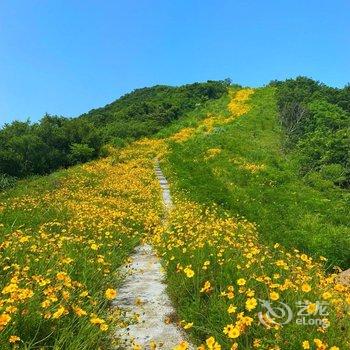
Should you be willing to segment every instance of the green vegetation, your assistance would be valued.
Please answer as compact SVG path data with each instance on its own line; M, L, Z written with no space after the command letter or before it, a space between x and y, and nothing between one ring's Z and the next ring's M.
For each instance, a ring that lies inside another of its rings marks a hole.
M85 149L91 150L88 154L84 154L87 160L97 156L102 144L98 130L94 129L93 125L80 119L68 119L60 117L46 115L39 123L31 124L28 122L14 122L0 130L0 173L18 177L23 177L35 174L45 174L61 167L66 167L74 164L81 158L77 155L78 149L82 152Z
M306 78L296 78L254 90L231 86L226 81L187 85L179 88L160 86L136 90L104 108L94 110L75 119L46 116L37 124L14 122L0 130L0 268L2 272L0 284L0 348L36 349L40 347L67 349L110 349L115 328L129 324L119 312L110 316L109 307L121 278L118 267L125 262L134 247L144 241L151 243L158 251L167 274L168 288L183 326L198 345L205 342L201 349L233 349L294 349L303 348L336 350L349 347L349 322L345 307L350 304L350 289L334 282L337 272L331 274L334 265L350 268L349 188L349 88L334 89ZM307 301L311 317L318 301L329 301L329 319L321 326L301 326L293 322L280 327L268 322L264 326L258 321L259 299L286 303L296 311L297 301ZM175 205L164 221L159 184L154 173L154 159L157 155L169 181ZM76 166L47 175L15 181L14 177L42 174L71 165ZM144 136L149 138L136 142L130 142Z
M15 178L4 174L0 174L0 190L2 190L6 188L12 187L15 183L16 179Z
M284 82L275 82L271 84L277 86L277 101L279 116L284 132L284 145L287 150L294 150L300 155L300 170L302 175L309 174L310 178L317 179L320 183L324 180L332 182L340 186L346 187L350 185L350 86L340 89L331 88L325 85L304 77L300 77L294 80L290 79Z
M348 191L333 185L334 176L344 176L339 173L339 166L335 163L322 167L316 177L313 171L303 178L300 173L301 164L309 164L307 136L302 137L304 148L298 147L286 153L282 147L284 141L277 111L275 88L270 87L256 90L251 99L252 109L246 114L235 119L232 123L215 127L212 133L198 132L191 138L181 143L173 142L166 164L167 173L178 190L184 193L191 199L208 205L215 203L227 210L233 215L238 215L258 224L260 238L263 242L280 243L289 248L296 247L315 256L323 255L329 259L329 265L338 264L346 268L350 263L350 229L348 225L348 207L350 198ZM207 104L201 111L191 112L187 120L187 125L195 125L196 121L205 119L207 115L229 115L227 108L230 99L226 96ZM219 149L220 153L211 158L207 156L210 149ZM167 132L171 132L176 128L173 126ZM186 121L182 120L181 126L186 125ZM328 113L318 115L325 118ZM163 131L160 135L166 135L167 131ZM327 176L331 176L332 180L327 180ZM345 152L345 147L339 152Z
M120 146L131 140L152 134L207 100L219 98L225 93L229 82L225 81L209 81L205 83L197 83L179 87L161 86L139 89L122 97L109 105L92 111L77 118L73 119L47 115L38 123L22 122L14 122L9 125L5 125L0 131L0 173L18 177L24 177L29 175L49 173L56 169L91 160L103 154L103 145L110 143L116 146Z

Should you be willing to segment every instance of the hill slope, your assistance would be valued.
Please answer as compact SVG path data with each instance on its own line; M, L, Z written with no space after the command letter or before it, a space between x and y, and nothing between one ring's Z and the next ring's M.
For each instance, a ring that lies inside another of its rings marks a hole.
M225 94L227 89L227 83L223 81L208 81L208 82L185 85L180 87L160 86L135 90L106 106L92 111L74 119L47 115L38 123L32 124L28 122L14 122L9 125L5 125L0 131L0 179L2 174L19 177L23 177L35 174L45 174L59 168L90 160L105 154L103 146L108 143L119 146L138 138L153 134L168 124L176 120L205 101L218 98ZM4 179L2 183L7 183Z
M0 309L0 347L8 350L15 343L29 350L42 346L64 349L115 349L115 328L123 328L138 321L138 316L128 320L118 310L111 315L109 307L123 276L118 271L119 265L131 263L127 257L136 245L146 241L157 249L167 275L168 289L176 307L177 315L172 315L163 322L178 322L201 349L295 349L312 346L316 349L345 349L349 347L350 332L347 308L350 304L350 289L336 282L336 273L327 273L328 264L319 255L322 245L314 243L321 240L330 260L347 262L346 256L329 250L332 240L344 238L344 251L349 237L344 224L346 215L342 213L346 190L329 183L327 188L308 185L298 174L298 160L281 152L280 127L276 118L275 88L231 90L218 100L209 101L160 132L157 136L136 141L111 152L108 157L40 178L19 181L16 186L0 195L0 266L2 271ZM160 187L154 171L155 158L159 159L169 179L175 206L164 224ZM277 307L280 300L291 308L293 319L282 325L280 318L265 308L267 302ZM299 302L307 309L306 324L297 323ZM329 231L318 231L314 223L328 224L325 218L328 214L333 216L329 222ZM302 224L310 240L294 241ZM327 302L327 315L317 313L318 304ZM329 210L323 199L334 201L338 210ZM186 342L174 349L187 350ZM301 241L305 245L296 250ZM134 301L142 307L142 300Z
M265 241L274 243L279 242L288 247L296 247L306 252L327 257L332 265L350 266L350 232L347 215L349 204L349 194L347 190L343 190L326 180L311 181L310 176L303 176L300 172L299 151L287 153L282 151L282 130L277 117L276 94L275 88L263 88L255 91L251 98L251 109L229 124L219 125L211 132L197 132L191 137L180 142L173 142L166 166L170 177L177 176L173 180L177 187L189 195L189 197L204 204L213 202L235 215L243 216L259 225L260 234ZM201 114L193 113L188 120L190 126L198 125L198 119L206 120L211 115L229 116L230 111L226 107L230 98L226 96L210 104L207 109L203 109Z
M337 282L338 269L332 269L336 264L348 269L350 262L350 232L347 209L349 204L346 131L350 116L337 99L332 102L313 92L311 98L302 79L301 97L296 108L281 99L281 88L277 85L256 89L225 86L224 93L191 105L174 120L147 132L159 131L151 136L122 145L124 139L117 136L118 147L108 147L106 157L44 176L19 180L0 193L0 348L33 350L42 347L72 350L113 349L119 344L114 331L139 321L139 317L126 318L124 312L109 309L123 278L119 266L130 264L129 256L136 246L146 241L157 250L167 277L168 290L177 311L163 321L177 323L200 349L297 349L302 348L339 350L349 348L350 330L349 322L350 288ZM41 147L27 148L42 132L55 148L64 137L86 129L61 129L87 121L108 138L107 120L122 123L129 110L129 102L122 101L73 121L62 120L62 126L50 129L37 125L15 124L2 132L17 131L8 139L10 145L20 144L28 157L40 157ZM174 206L165 221L160 187L155 174L156 157L170 183ZM166 87L155 87L153 92L140 90L127 98L147 99L145 94L152 93L152 105L157 106L172 93ZM300 82L288 83L284 98L299 91ZM78 144L69 150L77 156L90 147L86 144ZM149 106L135 120L145 114L150 121L158 107ZM288 320L268 308L283 307ZM175 350L187 350L187 343L180 343ZM306 313L300 323L300 306ZM142 310L142 299L134 301ZM151 348L162 345L150 343Z

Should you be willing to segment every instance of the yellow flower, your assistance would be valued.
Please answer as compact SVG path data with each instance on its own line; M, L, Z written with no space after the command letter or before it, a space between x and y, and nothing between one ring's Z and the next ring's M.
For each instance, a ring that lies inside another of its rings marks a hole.
M189 323L188 323L183 326L184 329L186 330L192 328L193 324L193 322Z
M321 348L325 349L325 345L320 339L316 338L314 340L315 345L319 348Z
M206 281L204 285L201 289L200 292L203 293L201 292L206 292L206 293L210 292L212 288L211 289L211 285L210 281Z
M67 276L67 273L63 272L59 272L56 274L56 278L59 280L65 280Z
M209 337L206 341L207 346L209 350L221 350L221 345L217 342L216 342L214 337ZM199 348L200 350L205 349L205 348L204 344L202 348Z
M233 325L231 324L230 324L225 327L223 332L230 338L233 339L239 337L240 333L239 329Z
M10 313L15 313L18 309L17 307L13 306L8 306L5 310L6 312L12 314Z
M41 305L43 308L47 308L51 305L51 301L47 299L45 300L41 303Z
M193 277L195 273L194 272L190 267L186 267L184 270L184 272L188 278L192 278Z
M261 340L259 339L254 339L253 343L253 347L257 347L256 348L261 346Z
M322 298L326 300L330 299L332 296L333 295L329 292L325 292L322 294Z
M73 310L78 317L86 316L87 314L88 313L81 308L77 306L73 306L73 308L72 306Z
M312 303L308 304L308 305L306 309L309 314L314 314L317 310L317 305L315 303Z
M308 258L306 254L302 254L301 256L301 260L305 262L308 261Z
M19 341L20 341L20 337L13 335L11 337L10 335L9 342L11 343L15 343Z
M233 338L232 339L239 337L240 333L239 329L236 327L232 329L228 334L229 338Z
M340 350L339 347L335 346L333 346L328 350Z
M109 327L108 326L107 324L103 323L100 325L100 330L103 331L107 331Z
M66 311L66 309L62 306L60 306L57 311L53 313L52 317L53 319L57 319L61 317Z
M271 292L270 295L270 299L274 301L278 300L279 298L279 293L275 292Z
M243 278L241 278L237 280L237 284L241 286L245 285L246 284L246 280Z
M174 347L173 350L187 350L188 348L188 343L186 341L182 341L182 342Z
M105 296L108 300L112 300L112 299L116 298L117 294L117 291L114 289L108 288L105 292Z
M95 316L90 319L90 323L96 325L104 324L105 322L104 320Z
M254 298L251 298L247 299L247 300L245 304L246 309L249 311L254 310L252 309L256 308L257 304L258 304L256 299Z
M209 337L206 341L206 343L209 349L212 349L215 343L215 338L213 337Z
M98 245L93 243L93 244L90 245L90 248L93 250L98 250Z
M11 316L7 314L1 314L0 317L0 330L5 326L11 321Z
M303 292L307 292L306 293L311 291L311 286L309 284L305 283L306 284L303 284L301 288Z
M309 341L303 341L302 345L303 349L307 350L310 349L310 345Z
M88 291L84 291L80 293L79 296L79 297L83 298L89 295Z
M230 314L235 312L237 308L238 307L236 307L231 304L230 304L227 310L228 313Z

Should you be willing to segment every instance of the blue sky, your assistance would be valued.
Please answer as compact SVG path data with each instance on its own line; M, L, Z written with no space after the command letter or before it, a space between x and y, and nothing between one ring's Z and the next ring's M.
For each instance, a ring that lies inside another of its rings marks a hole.
M0 125L15 119L37 121L45 112L72 117L110 102L125 93L135 88L160 84L177 85L197 81L230 77L233 81L244 85L259 86L275 79L306 75L331 85L341 87L350 81L350 2L346 0L325 1L321 0L269 0L219 1L169 0L94 0L0 0Z

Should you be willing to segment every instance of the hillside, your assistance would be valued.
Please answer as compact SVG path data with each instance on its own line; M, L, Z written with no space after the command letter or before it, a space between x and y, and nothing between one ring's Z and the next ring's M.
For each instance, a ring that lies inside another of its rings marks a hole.
M205 101L221 97L226 91L228 82L223 81L208 81L208 82L185 85L180 87L156 86L149 88L138 89L126 95L106 106L89 112L77 118L70 119L59 116L45 115L38 123L22 122L14 122L9 125L5 125L0 131L0 179L2 174L18 177L24 177L30 175L49 173L54 170L90 160L105 155L104 145L109 144L120 146L135 139L153 134L166 125L178 119L185 113L192 110Z
M215 127L211 133L202 132L194 133L193 137L172 144L167 161L164 165L170 178L178 188L195 201L205 204L215 203L232 214L246 217L250 221L258 223L262 240L272 243L279 242L286 246L298 248L305 252L329 258L329 266L339 265L345 268L350 266L350 233L347 215L349 204L349 192L334 185L331 179L315 169L306 175L301 174L300 153L299 149L285 153L282 149L282 129L278 121L274 88L257 89L251 98L253 108L229 124ZM224 111L230 97L226 96L212 104L200 114L192 113L188 120L188 125L196 126L199 118L205 126L207 115L229 115L229 110ZM162 135L168 135L165 130Z
M131 339L125 344L116 336L144 321L142 312L130 316L118 305L118 289L125 291L123 265L130 268L134 249L147 244L153 247L166 276L167 290L176 312L162 319L163 327L169 324L181 329L184 339L173 349L188 350L191 343L202 350L210 349L326 349L350 349L350 287L337 282L338 272L350 268L349 185L349 131L348 88L333 89L304 77L284 82L274 82L263 88L243 88L223 82L196 84L178 88L160 86L138 90L101 109L94 110L74 120L62 120L62 128L53 128L61 137L77 131L69 129L73 125L90 125L104 149L103 157L87 162L90 158L75 159L74 163L85 162L50 174L13 181L0 193L0 267L2 272L0 306L0 348L33 350L42 347L57 349L162 349L162 342L154 342L151 333L147 346L143 347ZM154 171L157 161L169 182L173 205L170 209L162 204L162 189ZM18 141L11 132L25 125L14 124L3 129L0 134L11 145ZM24 126L34 134L51 129L42 128L45 118L40 124ZM78 146L67 145L70 154L91 145L81 141ZM146 301L136 297L133 303L141 312ZM303 323L298 322L300 307L304 307ZM326 313L321 313L320 304L327 307Z

